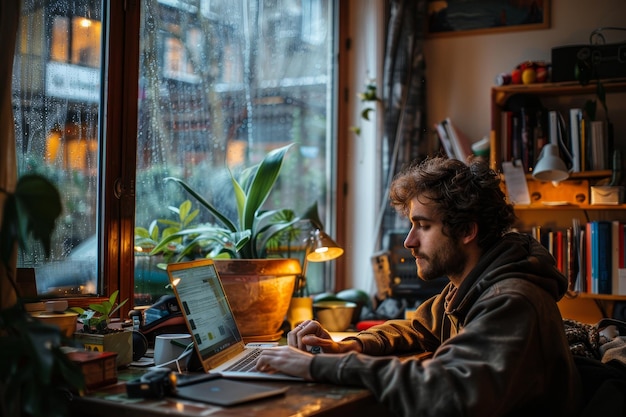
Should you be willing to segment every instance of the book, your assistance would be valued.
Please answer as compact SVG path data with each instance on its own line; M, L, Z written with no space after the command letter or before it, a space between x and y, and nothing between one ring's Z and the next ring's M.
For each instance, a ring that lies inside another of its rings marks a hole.
M565 247L564 251L565 257L565 261L564 274L568 279L568 289L572 290L574 288L576 269L576 253L574 237L573 227L568 227L565 231L564 243Z
M574 217L572 220L571 234L572 238L572 256L570 260L568 273L569 283L568 289L572 291L581 291L581 282L583 281L582 274L585 269L584 254L584 244L583 246L584 233L579 219Z
M612 239L611 235L612 227L611 221L601 221L599 220L590 222L591 226L591 233L590 237L591 243L591 252L590 256L591 264L591 293L598 294L611 294L611 287L612 281L611 277L612 271L611 251Z
M446 132L452 146L452 148L457 159L463 162L467 163L469 158L472 154L471 146L471 142L467 136L462 132L454 126L450 118L447 118L441 122Z
M624 224L618 220L612 220L612 243L611 247L612 265L612 290L613 294L619 294L620 290L620 269L624 269Z
M571 139L566 127L566 123L564 117L559 111L553 110L548 112L548 141L559 149L559 155L570 171L573 165L573 160L571 148Z
M593 288L592 283L592 260L591 262L592 254L592 222L587 222L585 226L585 237L584 241L585 249L585 276L584 285L582 285L581 290L582 291L591 293Z
M502 161L509 161L513 160L511 149L512 129L512 118L513 112L508 110L502 110L501 113L501 155Z
M558 127L559 123L558 122L558 115L556 110L552 110L548 112L548 139L549 143L553 144L559 148Z
M451 143L446 131L441 123L437 123L435 126L436 131L437 131L440 142L448 158L452 159L456 159Z
M604 121L589 121L588 138L588 145L590 168L592 170L603 170L608 168L608 146L605 128Z
M557 230L552 232L551 252L555 259L557 268L561 273L565 274L565 256L563 240L564 238L562 230Z
M537 110L536 112L534 124L534 132L533 136L534 142L533 146L534 148L535 161L533 163L533 167L540 154L541 150L548 142L548 138L547 133L544 127L545 125L544 118L545 120L545 112L541 110Z
M572 163L571 172L579 172L582 170L581 165L581 136L580 134L581 122L583 115L582 109L578 108L571 108L570 111L570 137L571 149Z
M531 171L534 164L534 138L533 140L534 129L527 109L523 107L520 110L520 129L521 151L521 157L522 163L526 171Z

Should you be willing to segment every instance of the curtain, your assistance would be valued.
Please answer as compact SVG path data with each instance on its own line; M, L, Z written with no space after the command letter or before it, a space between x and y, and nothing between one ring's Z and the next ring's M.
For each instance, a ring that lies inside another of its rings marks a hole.
M8 192L14 192L17 179L17 171L15 147L15 136L11 96L13 59L20 13L20 1L0 1L0 50L4 54L0 63L0 191L0 229L2 225L2 221L4 213L4 205ZM17 300L15 292L7 279L14 279L17 251L15 250L12 259L11 266L7 266L0 262L0 309L13 306Z
M427 155L428 131L426 124L425 97L425 65L423 51L425 32L427 5L427 0L389 0L387 4L388 22L384 62L383 85L381 93L385 109L384 124L382 170L384 182L383 189L387 190L394 175L407 164L416 159L422 159ZM384 213L380 232L383 238L387 232L406 226L405 220L398 217L388 203L388 192L382 196L383 204L380 210Z

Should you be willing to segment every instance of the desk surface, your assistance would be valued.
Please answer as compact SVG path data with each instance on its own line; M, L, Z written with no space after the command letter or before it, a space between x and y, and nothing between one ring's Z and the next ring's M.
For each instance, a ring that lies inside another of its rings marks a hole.
M71 406L72 416L114 417L133 416L151 417L174 416L245 416L249 417L260 416L275 417L300 416L330 416L369 415L386 416L390 413L382 406L376 402L372 394L365 389L324 384L301 382L278 382L256 381L258 383L284 386L287 383L290 387L285 395L251 402L231 407L224 407L167 397L163 399L134 399L128 398L124 381L133 378L133 370L120 371L120 382L74 399Z

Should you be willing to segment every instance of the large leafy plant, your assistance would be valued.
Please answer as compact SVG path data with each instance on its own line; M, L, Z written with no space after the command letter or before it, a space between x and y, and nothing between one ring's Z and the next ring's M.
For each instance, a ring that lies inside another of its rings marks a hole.
M180 186L215 217L217 223L191 224L198 212L192 209L190 202L186 201L177 208L169 208L179 215L177 221L160 221L169 227L162 231L161 239L157 242L159 231L154 221L149 229L136 228L136 244L144 245L152 240L156 243L150 254L164 253L170 256L170 261L178 261L190 256L194 257L200 255L215 258L234 258L253 259L266 258L272 243L284 236L295 236L298 223L307 220L315 224L319 223L316 203L308 209L303 217L296 216L293 210L286 208L271 210L262 210L263 205L269 196L279 175L285 156L292 144L269 151L259 164L244 169L237 178L229 169L233 193L235 197L237 212L237 218L230 218L202 196L182 179L171 177L165 179Z
M0 311L0 382L0 416L65 416L67 407L65 391L69 389L79 390L84 388L84 377L79 368L71 362L61 349L62 337L60 329L35 319L26 312L19 298L17 304ZM7 196L4 202L2 223L0 229L0 245L1 261L4 265L6 274L1 277L8 280L15 293L19 295L14 278L15 267L10 261L16 243L24 250L28 250L29 235L41 243L47 257L51 248L51 236L55 226L55 222L62 210L60 195L55 186L43 176L35 174L21 176L13 193L0 188Z

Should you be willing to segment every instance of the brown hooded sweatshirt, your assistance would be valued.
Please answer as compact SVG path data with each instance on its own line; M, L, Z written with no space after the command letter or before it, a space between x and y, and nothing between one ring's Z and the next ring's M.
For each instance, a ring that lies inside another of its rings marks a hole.
M531 415L572 416L580 409L581 382L566 340L562 319L556 303L567 290L567 279L556 269L553 256L533 238L522 234L508 233L486 253L458 289L448 283L441 294L419 305L412 320L392 320L359 333L356 337L362 344L363 354L317 354L311 365L312 377L318 381L366 387L391 411L398 416L526 416ZM422 352L433 352L432 358L424 360L403 356Z

